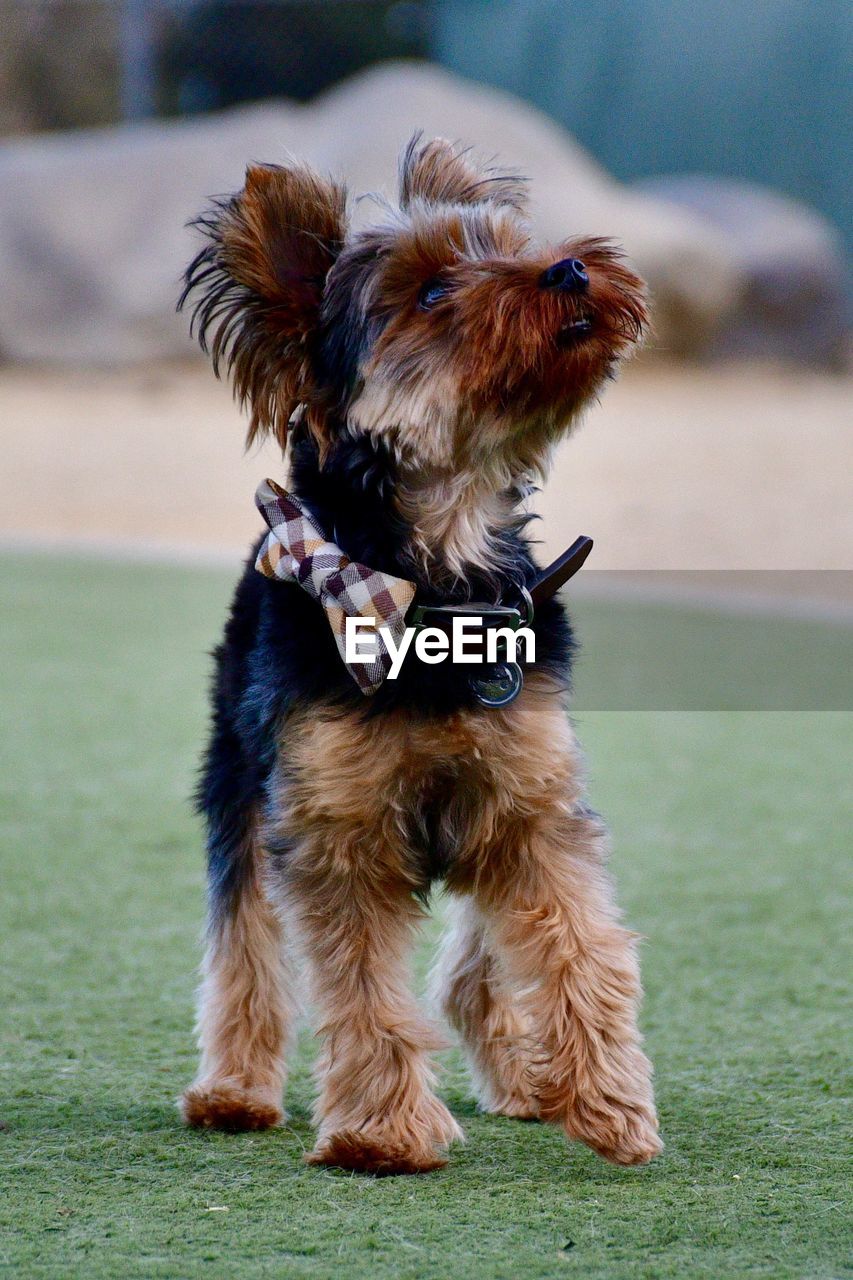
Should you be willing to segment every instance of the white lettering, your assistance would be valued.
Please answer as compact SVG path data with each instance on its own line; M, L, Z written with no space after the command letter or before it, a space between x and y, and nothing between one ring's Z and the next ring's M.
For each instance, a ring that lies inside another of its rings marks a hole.
M395 643L393 634L387 626L379 626L379 632L387 652L391 657L392 663L388 673L388 679L397 679L407 652L411 644L415 629L411 627L405 628L399 647Z
M437 664L445 659L449 651L450 641L445 631L438 627L426 627L419 631L415 641L415 651L420 660L429 664Z
M482 636L483 619L476 617L454 617L452 625L453 641L453 663L481 663L482 645L478 644L477 654L467 652L465 648L466 642L478 639Z
M380 642L391 659L388 679L397 679L413 641L416 655L422 662L432 665L442 662L449 656L458 664L477 664L483 661L483 619L475 617L453 617L452 638L441 627L405 628L398 644L391 629L384 625L377 627L374 617L347 616L345 620L345 661L350 665L366 665L376 661L380 651ZM524 662L535 663L535 634L529 627L522 627L517 630L506 628L488 629L485 634L485 663L492 664L504 661L517 662L519 640L524 644Z
M500 661L517 662L518 640L524 640L524 660L529 663L535 663L535 633L529 627L522 627L515 630L508 628L500 628L490 629L486 634L486 661L491 664ZM497 652L499 641L506 645L505 657L499 657Z
M374 617L365 617L347 616L345 622L345 660L347 664L356 665L365 665L376 660L377 654L377 637Z

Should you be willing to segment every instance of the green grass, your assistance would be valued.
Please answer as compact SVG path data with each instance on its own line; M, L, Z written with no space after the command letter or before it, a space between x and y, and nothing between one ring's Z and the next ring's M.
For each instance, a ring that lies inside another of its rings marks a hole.
M551 1129L477 1116L457 1053L446 1054L442 1090L469 1135L444 1171L422 1178L377 1180L308 1168L311 1036L304 1034L288 1098L291 1121L277 1133L232 1137L183 1131L171 1101L193 1072L192 993L203 904L200 831L186 801L205 720L206 652L218 631L230 583L220 573L18 557L3 561L0 696L4 728L0 763L2 1016L0 1056L0 1271L23 1277L420 1277L630 1278L839 1277L845 1264L844 1098L845 860L849 853L851 714L828 712L583 712L579 728L590 758L593 802L606 813L615 834L614 868L630 921L646 935L644 1024L656 1071L666 1153L654 1166L636 1172L613 1169ZM618 649L626 620L615 607L585 607L588 626ZM635 614L630 646L645 624Z

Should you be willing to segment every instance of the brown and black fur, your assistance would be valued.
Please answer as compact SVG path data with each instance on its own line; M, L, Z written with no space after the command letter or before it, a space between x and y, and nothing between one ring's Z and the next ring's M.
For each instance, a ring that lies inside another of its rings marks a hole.
M461 1130L434 1092L429 1053L441 1040L409 992L408 958L431 883L442 878L457 908L433 979L438 1003L466 1046L484 1108L504 1115L547 1120L619 1164L645 1163L660 1150L650 1076L636 1023L640 987L633 935L621 925L604 865L606 833L582 800L582 766L564 704L570 676L572 633L561 605L552 600L536 613L536 657L517 701L500 710L481 707L470 692L470 667L422 664L411 652L399 677L366 699L343 668L322 609L297 585L267 580L254 570L250 556L216 659L212 733L200 788L209 852L209 936L200 1010L201 1067L181 1106L189 1124L249 1130L279 1123L298 967L306 966L323 1039L312 1162L383 1174L435 1169ZM547 252L531 244L521 180L480 166L452 144L415 138L402 159L399 209L382 208L369 230L350 232L343 189L303 168L250 167L244 190L198 220L207 241L186 275L199 335L251 411L249 439L271 431L290 455L290 487L349 556L417 583L419 601L440 603L507 598L536 574L518 505L547 467L550 450L640 337L646 321L643 287L612 246L600 239L571 241ZM544 286L549 265L582 258L589 280L583 292Z

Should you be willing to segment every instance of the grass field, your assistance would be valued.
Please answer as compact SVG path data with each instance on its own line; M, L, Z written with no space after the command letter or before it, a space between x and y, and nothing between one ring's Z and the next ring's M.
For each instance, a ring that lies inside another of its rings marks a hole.
M548 1128L477 1116L457 1052L445 1055L442 1091L469 1134L444 1171L421 1178L376 1180L308 1168L311 1037L305 1032L288 1094L288 1127L265 1135L201 1135L181 1129L172 1101L193 1072L192 995L203 904L200 830L186 802L205 718L206 655L220 624L230 582L221 572L19 558L1 564L3 652L0 658L2 853L2 1109L0 1113L0 1271L20 1277L151 1277L540 1278L841 1277L850 1243L845 1174L843 998L850 959L844 943L853 714L827 711L583 711L579 728L590 759L593 800L614 830L614 867L629 920L644 933L645 1029L656 1072L666 1154L647 1170L616 1170ZM587 605L588 629L618 653L622 637L642 643L643 618ZM792 652L840 654L838 635L787 626Z

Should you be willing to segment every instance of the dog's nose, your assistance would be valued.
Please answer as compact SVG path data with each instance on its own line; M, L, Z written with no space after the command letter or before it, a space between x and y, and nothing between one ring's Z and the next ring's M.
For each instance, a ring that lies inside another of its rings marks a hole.
M589 277L584 264L581 260L574 258L566 258L554 264L545 270L540 277L539 282L541 288L565 291L585 292L589 285Z

